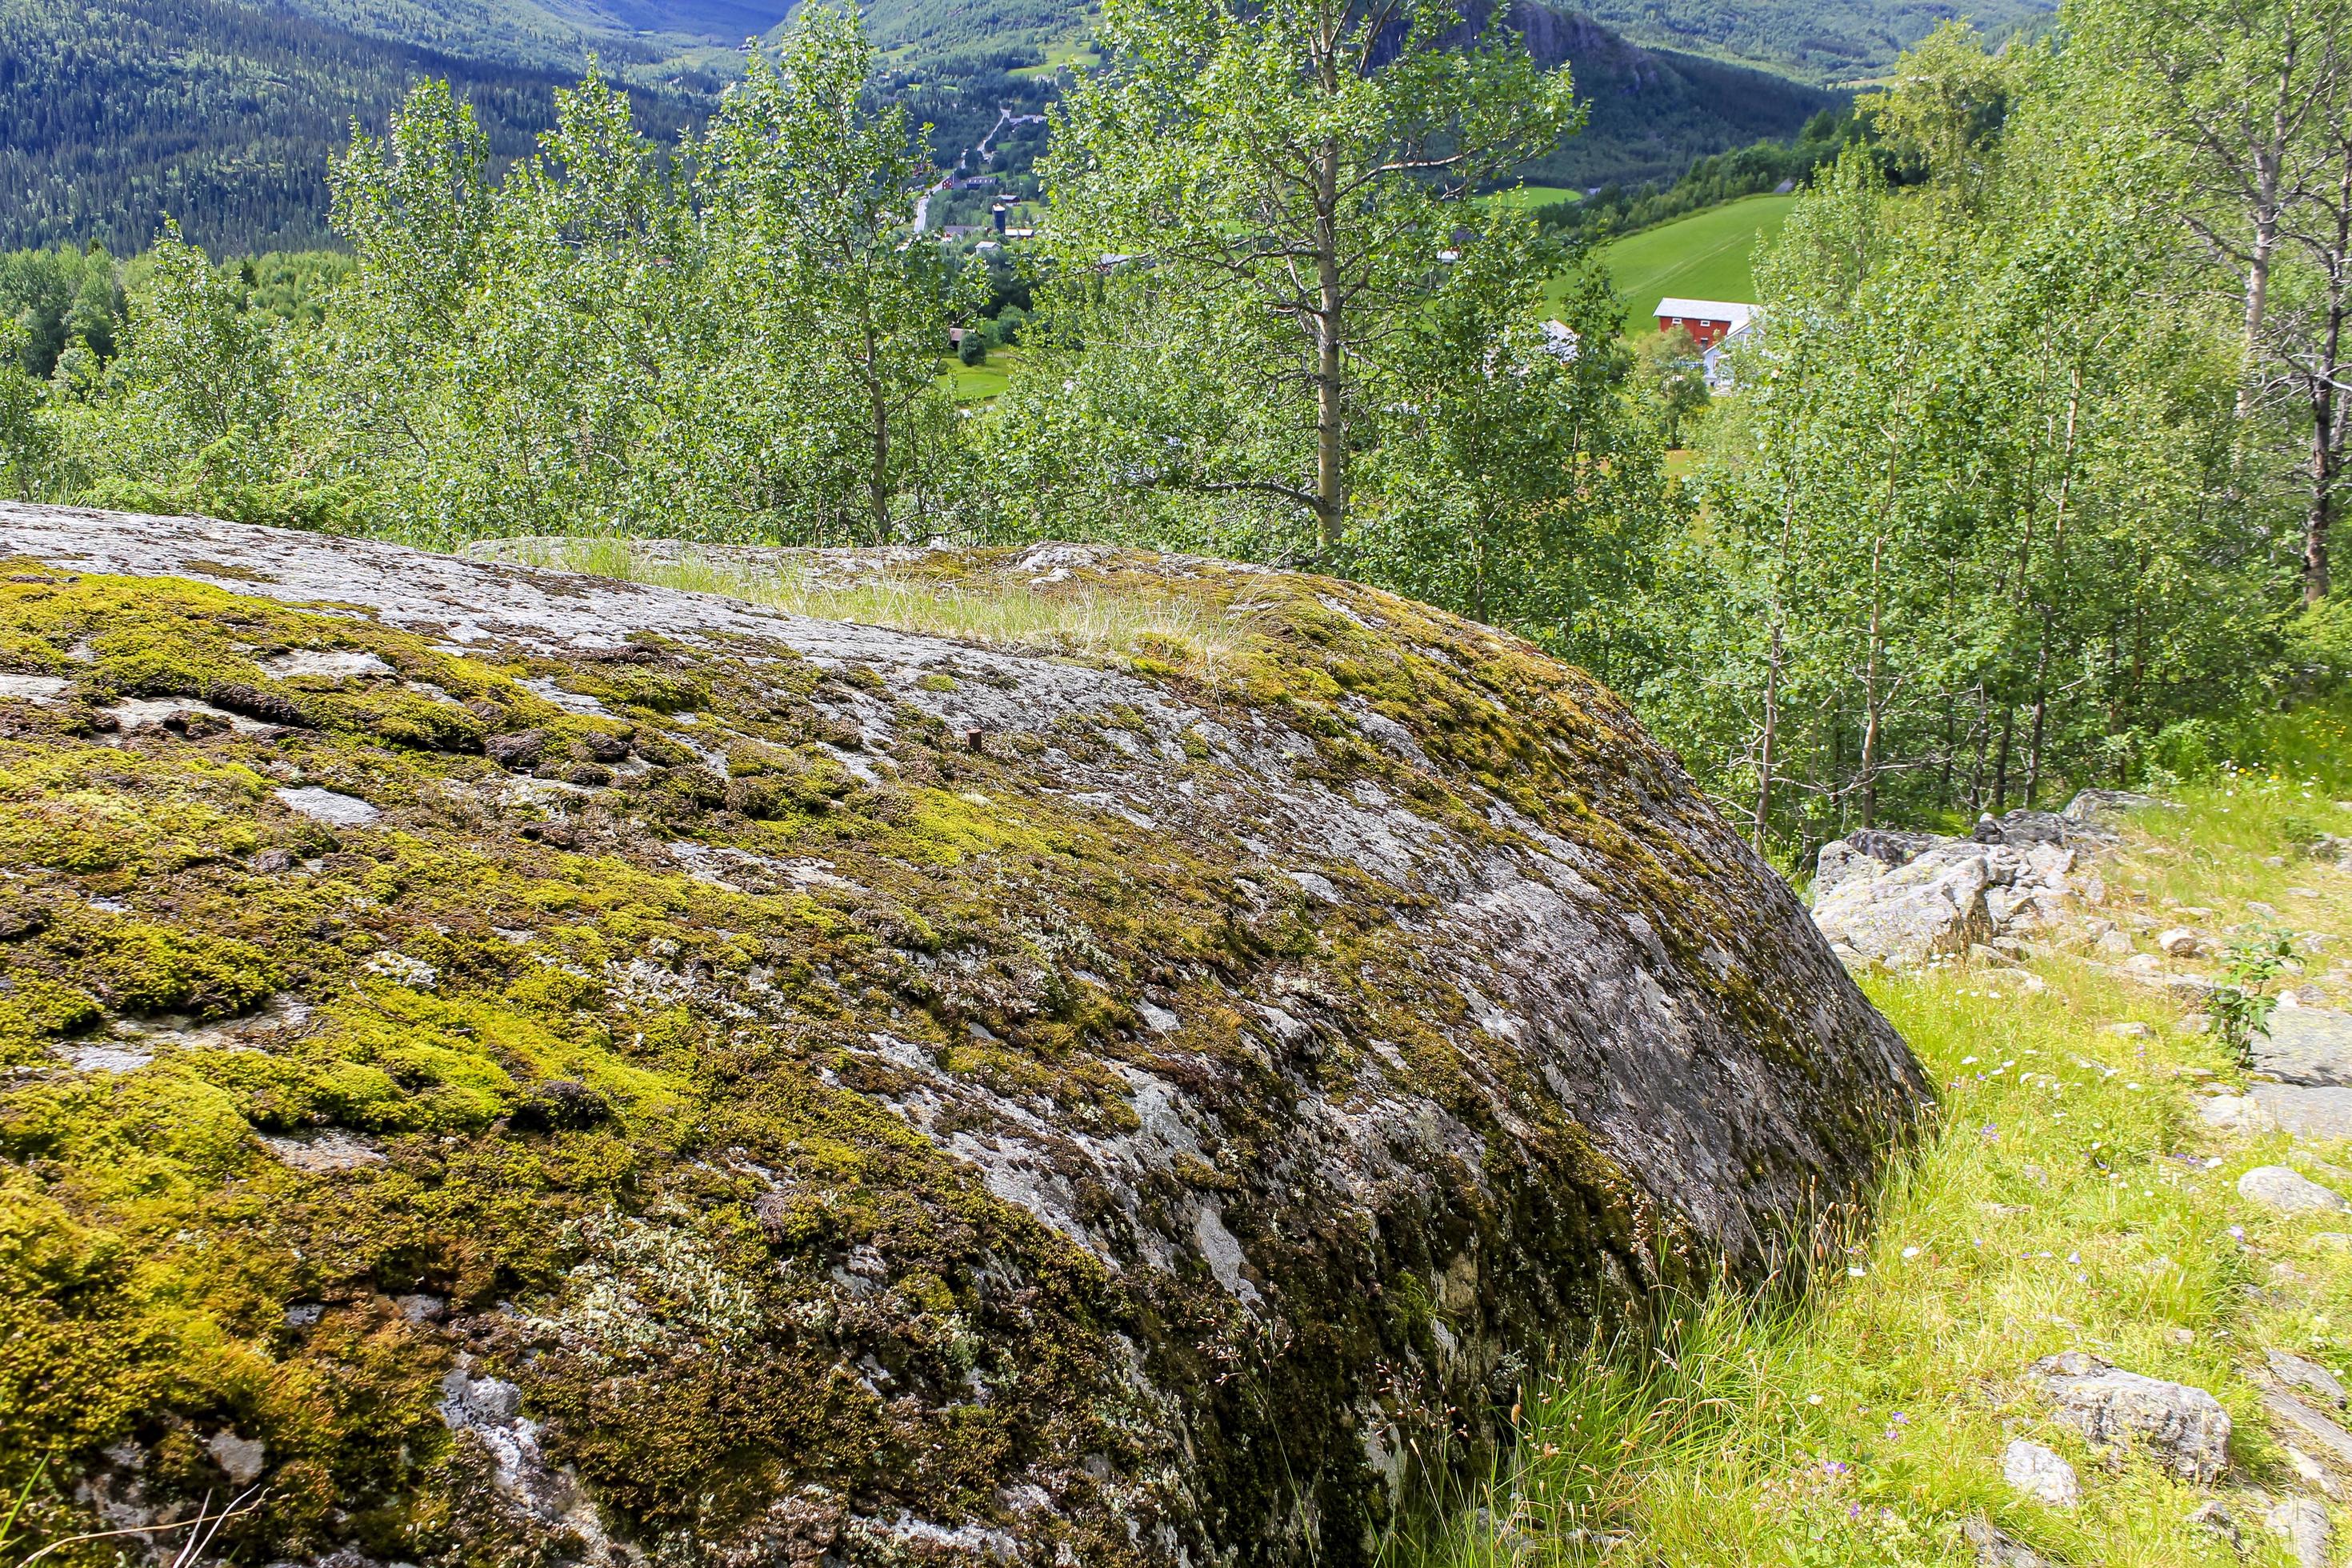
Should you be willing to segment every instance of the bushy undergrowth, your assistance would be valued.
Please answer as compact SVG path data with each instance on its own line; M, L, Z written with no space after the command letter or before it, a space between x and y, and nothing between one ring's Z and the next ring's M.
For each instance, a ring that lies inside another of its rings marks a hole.
M2068 957L2032 964L2047 987L2035 994L1982 970L1875 980L1870 988L1943 1089L1940 1127L1889 1179L1866 1230L1818 1246L1811 1286L1775 1305L1723 1295L1671 1310L1650 1338L1569 1347L1525 1396L1517 1458L1436 1538L1396 1545L1393 1561L1430 1568L1601 1561L1669 1564L1896 1565L1975 1562L1962 1525L1984 1518L2055 1563L2143 1565L2291 1561L2231 1493L2300 1489L2284 1448L2265 1430L2252 1372L2270 1347L2352 1369L2352 1259L2340 1216L2276 1217L2241 1202L2233 1184L2250 1165L2285 1162L2341 1186L2343 1151L2270 1137L2226 1141L2202 1129L2190 1093L2201 1073L2232 1080L2240 1069L2214 1037L2185 1030L2182 1005ZM2352 808L2331 798L2343 763L2321 773L2240 773L2184 792L2186 810L2146 813L2112 888L2158 913L2168 898L2212 909L2215 927L2293 928L2312 977L2336 960L2337 945L2313 940L2352 921L2352 878L2296 853L2316 831L2352 832ZM2036 1358L2072 1349L2213 1392L2232 1415L2235 1469L2221 1489L2246 1534L2247 1557L2187 1516L2210 1496L2135 1455L2114 1463L2053 1422L2024 1375ZM2023 1500L2001 1481L2000 1451L2016 1436L2054 1447L2083 1476L2083 1505L2064 1511ZM2316 752L2342 721L2322 714L2297 738ZM2109 1030L2124 1021L2151 1026L2144 1039Z

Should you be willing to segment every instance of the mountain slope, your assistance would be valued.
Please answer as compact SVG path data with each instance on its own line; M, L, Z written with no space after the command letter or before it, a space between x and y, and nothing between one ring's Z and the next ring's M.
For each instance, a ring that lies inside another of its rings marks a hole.
M1946 20L1965 16L1984 32L1996 37L2046 23L2056 13L2055 0L1978 0L1964 8L1942 0L1591 0L1594 16L1640 43L1761 63L1821 81L1838 82L1875 76L1890 66L1900 52Z
M501 64L380 39L313 19L223 0L16 0L0 7L0 185L12 198L0 205L0 247L101 240L120 254L145 247L169 215L210 249L241 251L319 245L326 240L329 158L347 142L352 120L379 130L412 81L425 75L445 77L474 104L500 157L523 153L552 119L552 89L575 79L576 70ZM698 110L690 83L683 90L635 92L642 123L668 134Z
M1529 180L1574 185L1675 178L1696 158L1766 138L1787 139L1817 111L1844 104L1844 95L1795 81L1785 76L1688 54L1640 47L1589 16L1521 0L1509 17L1539 64L1570 67L1580 97L1591 105L1585 129L1528 171Z
M576 79L593 55L632 89L642 125L664 141L701 114L734 70L740 41L771 29L790 7L784 0L0 0L0 247L100 239L120 253L149 245L167 215L216 253L327 244L328 169L354 123L379 131L412 82L444 76L475 106L500 158L523 154L551 121L553 89ZM1779 75L1633 45L1593 20L1522 0L1512 16L1540 60L1570 65L1592 110L1589 127L1528 172L1531 180L1583 185L1673 176L1696 156L1790 132L1836 97ZM950 163L1009 111L1034 114L1053 94L1053 74L1028 69L1082 37L1090 18L1084 0L877 0L868 22L889 58L885 85L934 128L934 152ZM1034 131L1003 147L997 170L1019 174L1040 142Z

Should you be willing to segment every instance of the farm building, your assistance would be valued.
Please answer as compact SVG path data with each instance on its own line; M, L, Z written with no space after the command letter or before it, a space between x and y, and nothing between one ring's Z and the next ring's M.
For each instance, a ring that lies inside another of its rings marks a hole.
M1662 332L1678 325L1685 329L1702 348L1708 348L1745 329L1756 312L1756 307L1748 303L1671 298L1661 299L1655 311L1657 327Z

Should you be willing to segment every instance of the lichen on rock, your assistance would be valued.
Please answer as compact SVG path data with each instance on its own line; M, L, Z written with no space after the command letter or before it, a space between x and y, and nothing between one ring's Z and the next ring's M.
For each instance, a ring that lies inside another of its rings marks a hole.
M1764 1275L1790 1226L1858 1196L1928 1091L1797 903L1604 689L1518 641L1385 595L1312 577L1089 547L902 552L902 576L1179 602L1223 639L1213 662L1178 649L1042 653L790 616L732 599L226 523L0 506L0 1329L14 1347L0 1411L0 1485L54 1458L26 1518L45 1536L173 1519L252 1468L268 1496L223 1537L241 1558L425 1563L1354 1561L1399 1504L1425 1412L1455 1413L1473 1464L1539 1347L1670 1287Z

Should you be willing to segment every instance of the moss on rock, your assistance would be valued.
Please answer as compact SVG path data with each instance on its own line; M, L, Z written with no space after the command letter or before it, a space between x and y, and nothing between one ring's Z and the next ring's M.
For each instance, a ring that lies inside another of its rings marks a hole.
M29 1522L52 1539L123 1517L161 1521L256 1476L268 1492L223 1539L233 1556L449 1564L682 1562L1352 1562L1394 1509L1415 1410L1460 1411L1474 1463L1528 1351L1666 1284L1763 1270L1807 1205L1853 1199L1926 1092L1906 1051L1841 973L1795 903L1603 689L1522 644L1401 600L1327 581L1114 552L943 552L891 560L902 576L1183 600L1227 645L1058 658L777 616L746 604L221 524L0 507L0 661L58 689L0 701L0 1487L35 1486Z

